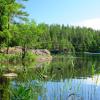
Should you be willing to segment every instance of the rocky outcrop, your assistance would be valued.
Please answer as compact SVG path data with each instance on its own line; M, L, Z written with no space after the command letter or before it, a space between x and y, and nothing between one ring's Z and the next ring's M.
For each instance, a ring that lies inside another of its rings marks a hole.
M20 54L22 52L22 48L19 46L15 46L17 47L9 47L8 54ZM2 48L1 51L2 53L6 53L7 52L7 48Z
M50 52L46 49L27 49L28 51L33 53L34 54L43 56L48 55L50 55ZM18 46L14 47L10 47L8 51L8 54L21 54L22 52L22 47L21 46ZM8 48L5 48L1 49L2 54L3 53L6 53L7 49Z
M30 51L34 54L38 55L37 59L35 60L38 62L45 62L53 60L52 59L52 57L50 53L47 49L38 49Z
M46 49L37 49L30 51L34 54L39 55L50 55L50 52Z
M39 57L35 60L38 62L49 62L50 61L51 63L52 57L53 56L41 56L43 57Z

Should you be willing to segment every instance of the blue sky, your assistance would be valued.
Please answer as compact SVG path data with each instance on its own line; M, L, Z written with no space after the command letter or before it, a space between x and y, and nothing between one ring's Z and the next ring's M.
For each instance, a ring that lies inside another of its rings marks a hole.
M26 7L26 11L30 14L29 18L31 18L35 20L36 22L41 23L39 22L44 22L50 24L56 23L61 24L63 24L68 25L66 24L75 25L85 26L95 28L97 28L97 30L100 26L100 0L29 0L28 2L24 3Z

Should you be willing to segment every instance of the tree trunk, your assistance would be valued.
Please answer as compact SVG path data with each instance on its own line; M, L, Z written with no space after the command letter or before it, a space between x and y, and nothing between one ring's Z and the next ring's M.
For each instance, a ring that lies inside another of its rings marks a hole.
M7 50L6 52L8 55L9 47L10 46L7 46Z
M24 60L26 53L26 48L24 43L24 46L22 48L22 62Z
M10 15L8 13L8 31L10 28L10 23L9 25L10 21ZM7 49L6 53L8 54L9 48L9 37L7 40Z

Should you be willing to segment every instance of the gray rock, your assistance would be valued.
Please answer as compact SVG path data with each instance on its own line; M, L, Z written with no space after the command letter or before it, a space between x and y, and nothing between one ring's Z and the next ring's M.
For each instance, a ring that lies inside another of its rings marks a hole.
M50 52L46 49L35 49L37 50L32 50L32 54L33 53L37 55L50 55Z

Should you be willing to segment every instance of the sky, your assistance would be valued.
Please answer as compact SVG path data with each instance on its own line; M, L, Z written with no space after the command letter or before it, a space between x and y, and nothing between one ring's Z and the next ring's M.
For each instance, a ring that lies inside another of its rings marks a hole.
M66 24L73 25L78 26L76 25L90 27L96 29L100 29L100 0L29 0L29 1L24 3L24 4L26 7L26 11L30 14L29 18L33 19L38 23L45 22L43 23L52 24L61 24L68 25Z

